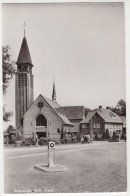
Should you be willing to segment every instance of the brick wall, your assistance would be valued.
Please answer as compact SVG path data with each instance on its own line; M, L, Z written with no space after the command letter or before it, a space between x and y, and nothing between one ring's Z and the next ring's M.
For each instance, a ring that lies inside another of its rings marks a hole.
M37 115L41 113L42 114L44 115L47 121L47 128L46 130L47 136L49 132L49 137L52 138L60 138L60 133L57 133L57 129L61 129L60 130L61 133L62 128L62 121L58 118L53 110L54 109L49 108L49 107L46 103L42 98L40 96L34 106L33 104L32 106L26 114L24 118L24 124L23 126L24 138L33 136L33 132L35 137L36 137L36 134L37 130L42 131L46 131L42 129L44 128L42 127L36 127L36 120L35 120ZM37 105L39 101L42 101L44 105L41 111Z

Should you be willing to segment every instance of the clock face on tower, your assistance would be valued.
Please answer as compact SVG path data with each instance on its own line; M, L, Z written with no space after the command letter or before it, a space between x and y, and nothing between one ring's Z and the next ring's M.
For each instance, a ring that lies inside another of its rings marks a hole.
M26 67L25 66L21 66L21 71L23 71L21 72L26 71Z

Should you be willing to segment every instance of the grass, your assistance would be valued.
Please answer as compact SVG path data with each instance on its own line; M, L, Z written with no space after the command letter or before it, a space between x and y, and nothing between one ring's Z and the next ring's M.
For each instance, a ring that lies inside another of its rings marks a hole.
M119 144L115 143L113 144L109 143L108 145L101 144L99 148L93 148L83 149L79 151L64 151L56 154L56 163L67 167L68 171L64 172L48 173L43 173L39 171L33 169L34 165L43 163L47 163L46 162L47 155L39 155L35 156L5 159L5 193L24 192L38 192L43 193L48 192L62 193L66 193L91 192L125 192L127 184L126 158L126 143Z

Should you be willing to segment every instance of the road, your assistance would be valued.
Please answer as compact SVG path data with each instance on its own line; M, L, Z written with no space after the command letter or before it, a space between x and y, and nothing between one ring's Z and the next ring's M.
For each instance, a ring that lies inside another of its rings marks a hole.
M33 147L24 147L16 148L18 147L14 148L5 148L4 151L4 157L7 158L16 158L20 157L18 158L25 156L25 157L32 156L38 156L42 154L46 154L48 151L48 147L46 146L41 146L37 147L35 146ZM92 142L94 143L86 144L72 144L60 145L56 145L55 148L56 153L63 153L65 150L65 152L72 151L76 151L84 149L97 148L103 148L101 147L105 146L115 145L115 143L101 142L100 142ZM120 145L125 142L119 142L121 143L116 143L118 145Z
M62 172L46 173L34 170L34 166L40 164L47 165L47 146L37 147L18 148L8 149L4 149L4 177L5 179L4 186L5 193L30 193L35 192L46 193L51 192L58 193L62 193L93 192L119 192L126 191L127 181L126 158L126 143L124 142L113 143L103 142L95 142L92 144L86 144L56 145L56 163L64 166L68 168L68 172Z

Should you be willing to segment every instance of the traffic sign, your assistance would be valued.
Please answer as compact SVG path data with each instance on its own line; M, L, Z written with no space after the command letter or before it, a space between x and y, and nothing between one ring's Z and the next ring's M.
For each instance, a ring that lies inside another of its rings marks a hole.
M55 142L49 142L49 148L55 148Z

